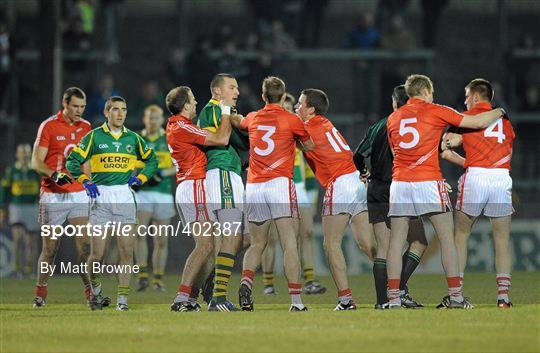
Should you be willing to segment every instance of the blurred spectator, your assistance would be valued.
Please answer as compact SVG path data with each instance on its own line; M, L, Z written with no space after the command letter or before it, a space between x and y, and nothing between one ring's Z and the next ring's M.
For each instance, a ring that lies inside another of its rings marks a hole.
M89 34L87 35L92 35L94 31L94 23L95 13L94 4L92 0L76 0L76 7L78 11L78 15L82 20L82 25L84 33Z
M392 18L397 15L402 15L407 9L410 0L379 0L378 3L376 15L376 28L383 28L386 23Z
M257 90L253 89L248 82L244 81L240 81L239 86L240 96L238 100L237 106L239 113L245 116L250 112L257 110L262 108L263 103L261 97L261 87L262 81Z
M85 113L86 118L91 122L93 126L100 124L104 121L103 109L104 109L106 100L111 96L121 95L119 91L114 88L114 79L112 75L108 74L104 74L95 82L95 86L93 90L88 97L87 103L87 107Z
M406 26L403 17L399 15L394 15L390 20L383 30L381 37L381 47L385 49L400 50L408 50L416 48L416 43L415 38L410 28Z
M243 45L240 49L251 51L257 50L259 49L261 45L259 35L255 32L249 32L246 36L245 40L243 41Z
M271 53L266 50L260 50L256 61L250 63L249 68L249 72L248 81L252 91L259 92L261 89L262 82L265 78L274 74L273 59Z
M173 48L170 55L165 68L164 87L167 91L177 86L183 85L187 85L187 75L185 70L184 53L181 48L177 47L178 48Z
M540 111L540 88L538 84L529 84L525 91L525 100L523 108L524 111L529 112L533 111L535 112Z
M271 30L271 23L275 20L281 17L282 10L282 4L283 0L273 0L270 6L268 2L259 0L246 0L247 4L252 10L257 22L258 31L261 36L266 36L270 34Z
M0 119L7 114L7 107L8 101L7 96L8 88L10 80L9 79L11 62L10 59L10 34L8 30L8 25L4 20L0 19Z
M263 48L267 49L273 54L284 54L296 48L296 44L293 38L289 34L285 32L284 27L282 22L278 20L272 22L270 35L266 37L263 43Z
M201 34L196 40L193 47L188 56L186 62L186 69L188 76L188 82L195 96L199 102L206 102L207 98L209 99L210 93L209 83L216 72L215 64L210 55L211 41L205 36Z
M213 49L223 49L226 43L230 42L234 40L233 34L233 30L230 24L221 24L213 35L212 38L212 45Z
M228 73L239 79L246 76L248 72L248 68L245 62L238 57L237 53L236 44L232 41L228 41L223 48L223 52L217 60L217 71L221 72Z
M144 109L148 106L154 104L163 107L165 102L165 97L161 91L157 81L153 80L150 80L143 83L140 88L139 94L136 100L131 105L128 101L128 116L134 118L137 122L142 118L144 113Z
M83 20L79 17L73 17L68 28L63 35L63 44L65 49L69 51L85 51L90 49L91 45L91 40L90 35L83 30Z
M423 15L423 43L424 47L429 48L433 47L435 41L437 29L438 29L440 16L444 8L447 4L449 0L422 0L421 4Z
M319 45L320 35L320 30L325 26L323 25L325 8L328 4L329 0L303 0L300 22L299 45L303 47L316 47Z
M368 12L361 16L359 23L356 28L349 32L347 35L343 46L346 48L367 49L371 49L376 47L379 45L380 35L378 31L374 26L374 18L372 13Z

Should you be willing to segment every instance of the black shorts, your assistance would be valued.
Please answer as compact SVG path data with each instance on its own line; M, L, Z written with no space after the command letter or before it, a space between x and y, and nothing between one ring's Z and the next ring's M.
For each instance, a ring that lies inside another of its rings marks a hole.
M390 182L386 182L375 179L371 179L368 184L367 191L367 201L369 221L372 224L383 222L386 222L387 226L390 227L390 221L388 216L389 210L389 202Z

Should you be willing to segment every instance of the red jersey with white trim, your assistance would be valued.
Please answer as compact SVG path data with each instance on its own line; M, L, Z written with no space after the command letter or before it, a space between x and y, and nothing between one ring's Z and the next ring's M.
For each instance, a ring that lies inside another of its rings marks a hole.
M318 115L305 122L305 127L312 139L315 145L315 150L303 152L307 161L314 173L318 181L326 188L326 186L340 176L357 171L353 161L353 153L343 137L328 119L321 115Z
M204 179L206 176L206 167L207 159L203 147L208 131L201 129L190 120L183 116L179 115L172 115L168 121L166 129L166 138L173 163L176 169L176 179L177 183L187 180Z
M439 164L439 145L444 128L449 125L459 126L463 118L462 114L449 107L428 102L415 98L411 98L405 104L390 115L387 122L387 130L390 147L394 150L393 172L392 179L398 181L419 181L442 180L442 175Z
M91 125L86 119L81 119L77 122L73 123L68 122L63 116L62 109L59 112L42 122L38 130L37 136L35 141L34 148L40 147L44 147L48 149L44 162L47 166L56 171L69 174L66 168L66 159L70 152L91 129ZM76 192L83 191L84 187L74 179L72 184L58 185L52 181L49 177L43 177L41 183L41 192L61 193Z
M255 183L264 182L279 177L285 177L292 178L295 156L296 140L303 142L307 141L310 137L305 128L304 124L298 116L287 111L278 104L266 104L264 108L258 111L250 113L241 121L241 127L249 131L250 147L250 156L247 182Z
M510 170L511 157L513 142L515 138L515 133L509 119L505 118L500 118L488 127L480 130L459 129L458 132L462 134L463 140L462 144L466 155L466 158L464 167L503 168ZM491 104L487 102L480 102L471 109L463 114L473 115L492 110Z

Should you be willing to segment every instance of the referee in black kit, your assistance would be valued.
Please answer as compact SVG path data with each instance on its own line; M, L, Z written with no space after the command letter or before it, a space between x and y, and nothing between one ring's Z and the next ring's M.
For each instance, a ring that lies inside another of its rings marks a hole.
M369 128L365 137L354 152L354 161L357 168L361 173L362 177L368 179L367 197L369 221L373 226L377 244L377 253L374 261L373 270L377 299L375 309L384 309L383 304L387 303L387 278L386 259L390 237L389 198L392 176L393 156L388 144L387 129L387 116L374 124ZM420 219L411 219L408 237L409 247L403 256L403 266L401 276L401 296L402 306L406 308L421 308L424 306L416 302L409 296L406 283L418 265L421 257L427 245L424 229ZM398 109L407 102L408 98L406 94L404 85L400 85L394 88L392 95L392 104L394 111Z

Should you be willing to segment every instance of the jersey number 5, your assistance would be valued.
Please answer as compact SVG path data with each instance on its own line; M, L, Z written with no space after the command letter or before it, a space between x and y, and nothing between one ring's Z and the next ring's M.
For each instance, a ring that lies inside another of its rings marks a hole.
M503 142L506 137L503 132L503 123L502 119L500 119L490 125L484 132L484 137L496 137L499 144Z
M400 126L399 133L401 137L407 134L412 134L412 140L409 142L405 142L401 141L399 144L400 148L408 149L412 148L418 144L420 138L419 133L417 129L411 126L406 126L417 122L417 118L409 118L407 119L402 119L400 122Z
M270 137L274 134L276 130L276 126L271 126L259 125L258 127L257 125L257 130L267 131L266 132L262 137L261 140L267 144L267 147L264 149L258 148L260 147L255 147L254 150L258 155L262 156L266 156L270 154L271 154L275 147L275 143L274 142Z

